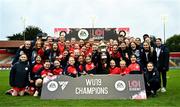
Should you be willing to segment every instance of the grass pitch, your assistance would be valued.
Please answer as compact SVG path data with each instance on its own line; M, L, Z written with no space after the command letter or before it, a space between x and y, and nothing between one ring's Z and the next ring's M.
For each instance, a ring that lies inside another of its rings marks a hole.
M106 107L123 106L121 107L130 106L180 106L180 71L179 69L176 69L168 71L168 75L167 92L165 93L158 92L158 94L157 96L152 98L148 98L147 100L42 100L38 97L29 96L25 96L19 97L21 96L15 97L13 97L9 95L5 95L5 90L6 92L9 88L10 90L9 81L9 71L0 71L0 107L18 106L27 107L41 106L45 107L54 106L62 106L83 107L95 107L97 106Z

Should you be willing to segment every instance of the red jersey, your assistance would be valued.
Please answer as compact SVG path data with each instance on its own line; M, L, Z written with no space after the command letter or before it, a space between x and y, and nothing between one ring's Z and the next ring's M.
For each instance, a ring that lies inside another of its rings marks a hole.
M128 67L130 71L140 71L140 65L137 63L131 63Z
M74 53L74 47L71 46L69 49L69 53Z
M120 68L118 67L113 67L115 68L110 68L109 70L109 74L120 74Z
M50 74L51 72L52 71L48 69L44 69L41 73L41 77L43 75L47 76L49 72Z
M63 69L61 68L57 68L53 69L52 73L55 75L61 75L63 71Z
M43 48L41 48L37 51L38 52L36 53L42 57L44 56L44 52Z
M41 64L35 64L32 70L33 73L36 73L39 69L43 67L43 65Z
M129 68L125 67L127 68L120 68L120 74L129 74L130 72Z
M93 70L95 67L94 63L90 62L92 63L89 63L85 65L85 69L87 72Z
M122 58L122 56L120 52L115 53L113 52L112 51L111 57L114 58L120 58L118 59Z
M58 43L58 47L60 51L60 53L63 53L65 49L65 44L60 42Z
M81 64L82 65L78 65L80 66L78 67L81 73L82 71L83 73L84 68L85 67Z
M75 67L71 65L67 67L67 72L71 74L77 74L77 71Z
M85 56L91 56L92 54L92 48L91 48L87 49L87 50L85 54Z

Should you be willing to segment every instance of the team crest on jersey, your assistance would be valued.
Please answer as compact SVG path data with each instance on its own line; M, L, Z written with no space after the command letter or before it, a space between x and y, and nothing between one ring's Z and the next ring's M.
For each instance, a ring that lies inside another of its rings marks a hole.
M136 69L140 68L138 67L140 66L136 66Z

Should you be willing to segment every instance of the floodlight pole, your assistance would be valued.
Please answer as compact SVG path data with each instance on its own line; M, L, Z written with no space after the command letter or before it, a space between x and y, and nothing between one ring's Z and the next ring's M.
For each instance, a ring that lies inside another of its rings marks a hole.
M162 16L163 26L163 31L164 41L164 45L166 41L166 26L167 16L163 15L165 16Z
M26 18L25 17L21 17L21 18L23 25L23 27L24 31L26 27L25 23L26 25ZM24 40L25 42L25 32L21 33L23 34Z

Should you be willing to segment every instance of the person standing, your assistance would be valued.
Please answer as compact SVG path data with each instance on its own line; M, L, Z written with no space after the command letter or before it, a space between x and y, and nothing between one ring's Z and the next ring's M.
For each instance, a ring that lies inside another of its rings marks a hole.
M162 85L161 92L166 92L167 79L166 76L167 72L169 69L169 52L168 48L164 45L163 46L161 38L157 38L156 41L156 45L155 50L157 54L157 68L160 74L160 77L162 77Z
M140 60L142 68L142 70L144 70L145 71L147 63L150 62L152 62L154 65L155 67L157 64L157 57L156 59L157 55L156 57L156 52L154 48L150 46L150 44L146 42L144 42L143 45L143 47L140 52Z

